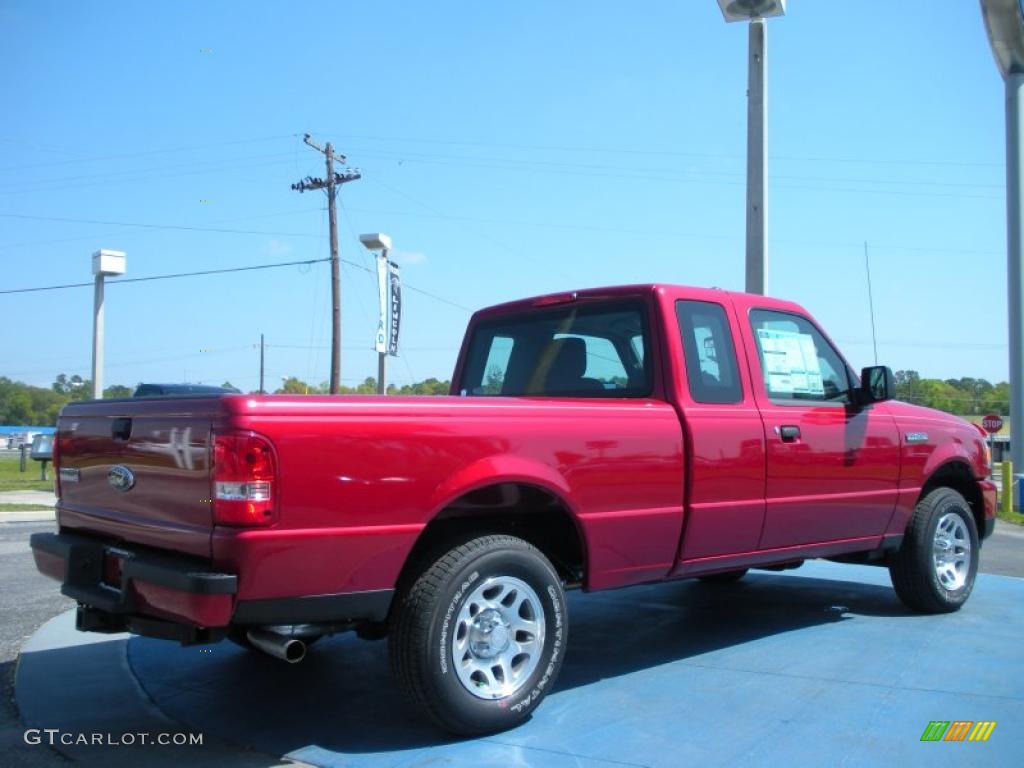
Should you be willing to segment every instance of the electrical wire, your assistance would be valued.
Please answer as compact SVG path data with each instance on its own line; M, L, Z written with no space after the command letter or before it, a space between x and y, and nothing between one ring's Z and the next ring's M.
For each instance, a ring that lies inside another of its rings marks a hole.
M128 283L142 282L198 276L260 270L289 266L306 265L330 261L329 257L319 259L284 262L269 264L180 273L132 278L125 278L107 282L107 286ZM0 294L15 294L94 286L92 282L28 288L0 290Z
M150 156L161 154L169 154L230 146L273 141L289 138L295 138L300 135L296 133L248 139L243 139L200 145L184 146L156 149L102 156L80 156L64 160L14 166L8 166L0 168L0 172L52 166L83 162L102 162L119 159Z
M205 227L182 225L145 223L46 216L4 213L0 213L0 218L70 223L116 226L160 230L193 231L226 234L266 235L296 237L313 238L318 236L307 233L250 230Z
M380 136L334 132L346 139L378 141L398 143L412 143L516 150L608 154L624 154L666 157L677 157L740 160L739 156L689 151L644 149L632 147L588 147L568 145L548 145L521 143L509 143ZM828 162L857 164L908 165L963 167L986 167L1001 168L1002 164L989 162L945 160L915 160L888 158L819 157L790 155L773 155L773 158L815 163Z

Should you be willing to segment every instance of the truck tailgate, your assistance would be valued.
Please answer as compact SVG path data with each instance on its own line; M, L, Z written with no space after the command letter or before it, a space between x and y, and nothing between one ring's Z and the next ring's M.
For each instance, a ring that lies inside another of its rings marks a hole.
M60 496L57 508L60 526L154 547L210 558L211 550L212 517L210 465L210 445L213 423L221 412L218 398L177 398L124 400L71 404L65 408L58 423Z

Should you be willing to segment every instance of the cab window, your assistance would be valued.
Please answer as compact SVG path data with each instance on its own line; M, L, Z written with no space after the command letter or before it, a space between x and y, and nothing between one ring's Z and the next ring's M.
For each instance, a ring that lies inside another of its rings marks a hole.
M738 403L743 399L732 335L723 305L711 302L682 300L676 302L676 312L682 338L689 392L694 401L699 403L716 404Z
M782 402L809 401L842 403L848 400L851 387L849 370L839 355L810 321L801 316L790 313L766 310L751 310L750 318L767 393L772 400Z
M653 386L650 355L650 335L645 304L636 300L530 309L520 314L497 317L479 324L474 330L469 344L465 371L458 390L466 395L485 396L531 396L609 398L650 396Z

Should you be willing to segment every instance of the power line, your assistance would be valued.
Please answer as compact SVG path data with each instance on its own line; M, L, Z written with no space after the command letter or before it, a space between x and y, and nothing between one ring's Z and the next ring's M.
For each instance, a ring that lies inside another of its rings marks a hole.
M197 276L259 270L290 266L317 264L330 261L330 257L317 259L283 262L270 264L210 270L132 278L126 278L109 281L108 286L126 283L141 282ZM0 294L18 294L85 287L92 287L94 282L0 290ZM467 312L475 311L470 308L423 289L403 283L405 289L428 297L440 302ZM346 259L338 259L343 263L365 272L372 272L370 269L359 263Z
M254 161L290 157L292 153L284 152L236 158L220 158L157 166L148 166L145 172L159 172L191 168L203 168L207 166L218 166L207 170L213 171L230 169L238 167L251 167ZM88 180L106 180L117 181L117 176L132 175L142 172L140 168L126 168L128 169L110 170L60 177L18 179L14 181L0 183L0 187L24 189L26 184L33 185L66 184L66 182Z
M228 141L201 145L183 146L101 156L93 156L77 157L64 160L14 166L0 167L0 172L52 166L83 162L98 162L119 159L150 156L158 154L169 154L238 145L280 140L286 138L296 138L298 134L293 133L266 137Z
M469 156L442 156L394 151L362 150L362 154L390 159L430 162L457 165L462 164L471 167L492 167L502 169L563 169L593 171L613 171L634 174L640 173L669 174L678 173L674 169L661 166L656 168L595 163L582 163L525 159L507 159L499 157ZM917 180L788 175L777 175L773 178L792 181L876 184L906 186L931 186L961 188L1004 189L1004 183L978 183L955 181ZM700 183L706 181L699 176L721 177L743 181L744 177L742 172L688 170L680 171L685 177L678 180Z
M440 302L470 313L474 312L475 310L443 297L426 290L411 285L403 281L402 288L431 298ZM373 270L361 264L345 259L340 259L341 262L367 273L373 275L375 274Z
M702 179L671 174L671 169L653 169L649 172L629 173L627 168L615 173L566 168L550 168L546 170L510 164L506 165L490 162L457 161L432 159L424 157L414 158L410 162L423 164L532 173L544 172L568 176L680 184L694 184L734 186L741 186L746 183L738 176L735 180L723 179ZM951 192L936 192L862 188L809 186L800 184L776 184L777 189L838 193L890 195L906 197L933 197L966 199L1001 200L998 195L970 194ZM856 183L858 180L838 180L847 183ZM373 156L373 152L363 152L368 156ZM932 186L942 186L940 182Z
M0 218L86 224L126 227L133 227L147 229L189 231L205 232L227 234L265 235L311 238L315 236L306 233L294 232L250 230L179 225L129 222L120 221L85 219L18 214L0 213Z
M270 264L180 273L133 278L125 278L107 282L110 285L180 278L186 277L260 270L289 266L308 265L325 262L331 260L326 258L276 263ZM92 282L84 283L68 284L29 288L0 290L0 294L14 294L93 286Z
M371 179L391 191L425 208L427 212L369 209L356 206L344 206L345 210L362 213L420 218L435 218L444 220L482 224L540 228L573 231L603 232L622 234L648 234L650 230L618 227L546 222L516 219L488 218L448 215L377 179ZM0 218L39 220L67 223L97 224L158 230L174 230L233 234L282 236L318 239L323 236L308 233L217 228L183 225L108 221L59 217L47 217L7 213L0 213ZM964 249L924 246L906 246L876 242L872 247L876 250L959 254L1002 255L1002 251L978 249ZM770 242L781 244L843 248L861 248L863 243L777 238ZM664 236L714 240L737 240L736 236L659 229L660 234ZM298 210L229 219L223 221L240 221L286 215L296 215L324 208ZM93 234L58 240L29 242L3 247L7 249L90 238Z
M89 234L70 237L31 241L2 245L0 251L9 251L21 248L86 240L101 239L114 236L123 230L119 230L102 234ZM304 214L322 208L302 209L276 212L240 217L233 217L226 219L218 219L208 223L212 224L218 224ZM274 235L304 237L310 237L309 235L297 233L283 233L249 230L235 230L226 233L231 234ZM69 219L54 217L52 220L64 223L93 223L88 220ZM193 227L192 231L207 231L207 228ZM128 227L139 225L127 223L115 226ZM153 228L167 229L166 225L152 225ZM12 214L8 216L17 218L19 214ZM0 214L1 218L7 214Z
M347 134L341 134L348 139L393 142L397 142L519 150L605 154L625 154L655 156L697 157L713 159L742 159L736 155L705 153L689 151L642 149L631 147L589 147L566 145L551 145L470 141ZM915 160L888 158L818 157L791 155L772 155L777 159L813 162L828 162L858 164L943 166L958 167L986 167L1003 168L1002 164L988 162L939 160Z
M143 173L139 175L140 171L126 171L127 174L135 174L116 179L118 183L140 182L194 176L211 175L225 171L255 168L262 168L287 164L288 160L282 159L258 163L248 161L217 167L211 167L177 173L167 173L155 174ZM39 182L40 186L30 188L23 186L16 189L9 189L0 191L0 195L24 195L30 193L72 189L109 185L112 180L102 179L82 182L68 183ZM282 157L288 154L282 152Z

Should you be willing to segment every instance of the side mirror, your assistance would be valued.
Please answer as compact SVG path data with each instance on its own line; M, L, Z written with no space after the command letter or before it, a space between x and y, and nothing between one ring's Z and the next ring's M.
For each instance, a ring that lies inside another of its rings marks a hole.
M886 366L872 366L863 368L861 372L861 384L859 394L859 402L865 405L870 403L886 401L894 398L896 390L895 378L891 369Z

